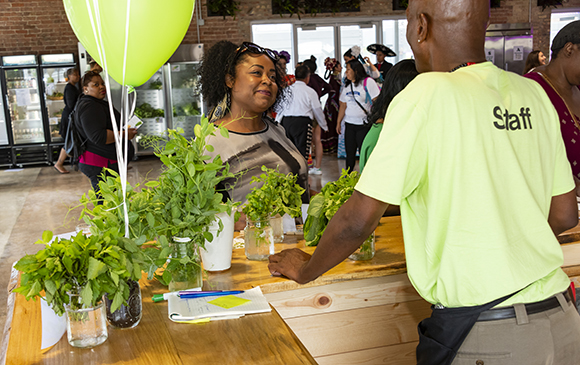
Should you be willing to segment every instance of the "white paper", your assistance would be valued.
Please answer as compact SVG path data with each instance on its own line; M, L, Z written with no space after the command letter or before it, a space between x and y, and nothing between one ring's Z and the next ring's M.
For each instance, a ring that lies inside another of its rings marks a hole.
M301 208L302 212L302 215L303 223L305 223L308 216L307 212L308 210L309 204L302 204Z
M283 217L283 227L284 233L295 232L296 232L296 226L295 219L290 216L289 214L285 214Z
M135 128L137 129L142 126L143 122L141 119L134 115L133 117L129 119L128 126L128 128Z
M524 47L522 46L514 46L513 51L513 60L516 61L522 61L524 57Z
M58 343L66 331L66 315L58 316L45 300L40 300L41 304L42 332L41 350L44 350L53 346Z
M31 104L31 102L30 93L28 89L16 89L16 102L18 106L27 106Z
M226 317L231 317L236 318L246 314L270 312L271 308L261 291L260 287L256 287L239 294L233 296L250 300L250 302L228 309L224 308L208 303L208 302L220 297L214 296L185 299L181 299L174 292L169 296L168 305L169 318L173 321L188 321L197 319L208 318L214 320Z

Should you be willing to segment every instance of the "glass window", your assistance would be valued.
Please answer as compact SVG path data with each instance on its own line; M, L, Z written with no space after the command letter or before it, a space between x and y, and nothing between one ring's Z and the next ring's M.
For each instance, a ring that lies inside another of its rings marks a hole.
M294 63L303 61L310 58L312 55L316 57L317 68L316 72L319 76L323 77L325 69L324 62L325 58L328 57L335 58L334 35L334 26L320 26L313 30L304 30L301 28L297 28L298 59Z
M364 57L369 57L372 63L377 59L370 53L366 49L366 47L371 44L376 43L376 26L374 25L368 28L361 28L357 25L340 26L341 46L341 51L340 56L341 60L346 51L353 46L358 45L361 49L361 55Z
M292 24L258 24L256 25L252 25L252 36L253 42L263 47L272 49L279 52L283 50L289 53L291 57L290 64L287 65L287 72L293 75L294 67L296 63L296 58L293 52L292 39Z
M410 46L407 41L406 35L407 29L407 19L402 19L397 21L398 27L398 35L399 41L398 46L397 59L396 57L397 62L404 59L413 59L414 57L412 50Z
M578 20L580 20L580 11L575 12L553 12L551 15L550 38L550 49L552 44L553 40L559 31L565 26L571 22Z

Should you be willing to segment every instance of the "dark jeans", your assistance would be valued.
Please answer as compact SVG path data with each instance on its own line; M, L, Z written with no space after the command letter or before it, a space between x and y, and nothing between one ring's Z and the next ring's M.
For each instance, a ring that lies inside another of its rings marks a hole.
M103 180L102 176L103 168L101 167L83 164L84 163L79 163L79 168L81 172L87 176L90 180L93 189L97 195L98 198L101 198L99 186L98 187L99 182ZM115 172L119 173L118 164L116 163L114 164L109 164L108 168L115 171ZM102 204L102 201L97 204Z
M312 139L312 121L310 118L301 116L284 116L281 122L281 124L284 128L286 132L286 136L290 139L304 157L308 159L309 150Z
M345 137L346 163L346 169L351 173L354 169L356 161L356 155L357 149L361 148L365 137L369 130L370 130L371 124L365 125L358 125L347 123L345 123Z

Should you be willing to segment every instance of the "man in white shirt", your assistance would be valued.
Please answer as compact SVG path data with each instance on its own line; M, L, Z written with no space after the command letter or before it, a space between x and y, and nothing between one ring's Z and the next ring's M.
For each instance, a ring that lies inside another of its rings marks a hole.
M328 131L327 125L318 96L315 90L307 85L311 74L307 66L298 66L295 71L296 82L290 86L290 90L291 97L277 116L275 120L280 121L286 132L286 136L290 139L306 159L308 158L308 153L312 137L312 123L314 117L323 130Z

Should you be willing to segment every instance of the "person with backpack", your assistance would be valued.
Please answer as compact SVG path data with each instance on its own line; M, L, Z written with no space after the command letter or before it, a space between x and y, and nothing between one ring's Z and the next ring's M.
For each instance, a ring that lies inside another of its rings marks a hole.
M102 179L103 168L108 168L119 173L112 120L108 102L104 100L106 93L106 86L99 73L92 71L87 71L82 79L83 94L77 102L73 116L75 125L81 140L85 141L85 149L79 157L79 170L88 177L95 192L99 192L98 184ZM127 131L123 130L121 134L128 133L128 140L133 139L138 131L134 128L128 128ZM114 110L116 126L120 131L120 115L118 111ZM133 144L129 143L129 152L128 161L134 152Z
M373 101L377 98L380 93L379 87L373 79L368 77L363 66L356 58L347 62L345 75L346 79L345 84L339 99L339 112L337 122L337 133L341 135L341 123L344 118L345 124L344 132L346 155L346 170L353 171L355 166L357 149L361 148L364 139L370 128L370 124L368 121L368 114L370 113Z

